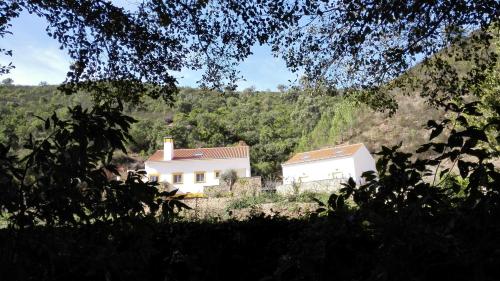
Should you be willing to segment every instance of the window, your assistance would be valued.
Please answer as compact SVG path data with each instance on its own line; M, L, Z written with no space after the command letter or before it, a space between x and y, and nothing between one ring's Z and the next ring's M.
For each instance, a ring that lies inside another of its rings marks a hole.
M219 170L215 170L214 173L216 179L219 179L221 175L221 171Z
M174 173L172 176L172 183L175 184L181 184L183 181L182 173Z
M195 175L195 179L196 183L200 183L205 182L205 172L196 172Z
M151 182L158 182L158 176L150 176L149 178Z

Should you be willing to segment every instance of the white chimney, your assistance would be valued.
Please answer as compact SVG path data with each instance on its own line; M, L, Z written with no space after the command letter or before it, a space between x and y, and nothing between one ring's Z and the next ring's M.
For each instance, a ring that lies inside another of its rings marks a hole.
M173 138L171 137L164 137L164 141L163 160L166 161L170 161L173 159L174 155L174 147Z

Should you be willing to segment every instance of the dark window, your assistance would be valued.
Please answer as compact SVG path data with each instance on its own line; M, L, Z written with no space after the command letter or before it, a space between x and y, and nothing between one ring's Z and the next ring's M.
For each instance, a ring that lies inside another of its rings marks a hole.
M203 172L197 172L196 175L196 181L197 183L204 182L205 182L205 173Z
M175 184L182 183L182 174L174 174L173 177L173 183Z

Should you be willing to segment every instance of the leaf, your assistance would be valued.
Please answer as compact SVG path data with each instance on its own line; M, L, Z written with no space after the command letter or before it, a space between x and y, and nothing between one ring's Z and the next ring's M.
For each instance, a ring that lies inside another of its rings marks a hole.
M435 129L433 130L432 130L429 140L431 140L440 135L443 130L444 127L441 125L437 125Z
M427 125L428 128L436 128L438 125L435 120L428 120Z
M50 127L50 119L46 119L45 122L45 127L44 125L45 130L48 130Z
M459 124L465 127L469 126L468 125L468 122L466 118L462 115L461 115L457 117L456 120L456 122L457 120Z
M434 143L433 146L433 150L439 153L442 153L443 152L445 148L445 144L443 143Z
M345 201L343 196L339 196L336 201L337 205L337 209L343 209L345 206Z
M445 106L447 107L445 108L447 111L450 110L454 112L456 112L460 111L460 109L457 104L453 103L449 103Z
M318 208L317 210L316 208L316 213L322 213L326 211L328 209L324 208Z
M466 152L470 151L473 148L477 145L478 141L477 139L473 138L468 138L470 139L466 140L464 145L463 146L463 150Z
M432 145L432 143L426 143L416 150L417 153L421 153L429 150L429 149Z
M449 172L450 169L448 168L445 169L440 172L440 178L442 178L445 174Z
M160 196L171 197L175 195L177 193L178 189L175 189L171 191L165 191L160 193Z
M328 202L329 207L333 209L334 210L336 210L337 206L337 199L340 197L337 195L338 194L332 193L329 198L327 204Z
M349 187L354 188L356 187L356 183L352 177L350 177L348 181L348 185Z
M469 171L469 167L468 162L465 162L461 160L458 161L458 166L460 173L461 176L464 180L468 175Z
M475 129L470 131L470 137L472 137L485 142L488 142L488 139L486 133L482 130Z
M385 146L382 146L382 151L377 153L379 155L388 155L392 154L393 151L389 148Z
M415 161L414 165L416 170L420 171L424 171L426 168L427 163L428 165L428 160L424 160L419 158Z
M477 116L481 116L482 115L480 111L479 113L477 106L480 103L476 101L477 102L472 102L465 105L464 108L463 112L469 115Z
M51 118L54 122L54 124L57 124L59 120L55 111L52 116L51 117Z
M193 209L184 203L178 200L173 200L173 202L171 202L175 205L173 206L176 206L179 210L186 209L190 210Z
M489 153L487 152L483 149L471 149L467 151L468 154L476 157L481 161L489 157Z
M463 137L457 134L451 134L448 139L448 146L451 147L458 147L462 146L464 141L463 142Z
M371 181L375 179L376 179L376 172L374 171L366 171L362 173L361 177L362 177L367 181Z
M318 204L320 206L325 206L325 204L321 201L318 199L314 197L311 197L311 201L312 200Z

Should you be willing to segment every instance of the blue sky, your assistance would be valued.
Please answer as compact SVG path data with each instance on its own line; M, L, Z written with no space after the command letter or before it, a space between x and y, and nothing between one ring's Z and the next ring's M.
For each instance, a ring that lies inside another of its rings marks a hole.
M45 32L46 22L42 19L24 12L20 17L12 21L12 26L10 30L13 34L0 39L0 47L13 50L13 57L0 56L0 65L12 61L15 66L11 73L0 77L1 81L8 77L14 79L14 84L25 85L37 85L42 81L52 84L58 84L64 80L70 61L64 50L60 50L57 41L49 37ZM247 58L238 68L245 80L238 84L238 89L242 90L253 85L259 90L276 90L276 86L280 84L288 85L298 77L287 69L283 60L272 56L269 46L253 46L253 55ZM179 85L196 87L196 81L200 80L201 74L194 71L186 70L176 75L179 79Z

